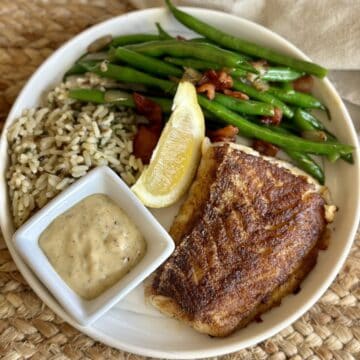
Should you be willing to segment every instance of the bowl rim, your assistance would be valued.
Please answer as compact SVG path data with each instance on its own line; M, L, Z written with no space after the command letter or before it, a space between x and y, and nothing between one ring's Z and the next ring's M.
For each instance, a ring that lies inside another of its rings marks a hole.
M95 339L110 346L126 351L145 356L164 357L175 359L179 357L189 359L223 355L254 345L274 335L288 326L298 319L316 303L333 281L343 265L353 243L360 217L360 198L357 202L350 234L343 252L338 262L316 293L312 294L302 306L285 320L273 328L254 337L249 341L239 346L239 343L227 344L219 346L214 349L200 350L191 350L171 351L155 349L150 349L120 341L115 341L110 337L91 327L82 327L72 321L53 299L43 292L40 286L32 281L33 276L29 270L23 263L14 249L8 234L4 232L4 239L19 270L28 282L32 283L31 287L34 291L56 314L76 328ZM47 67L50 62L67 48L75 45L86 34L92 32L105 25L115 24L118 19L146 14L149 18L165 10L163 6L131 12L120 15L97 24L76 35L55 51L34 73L27 82L15 101L4 125L0 141L0 148L6 140L6 130L15 113L23 93L30 87L32 81L43 68ZM303 52L281 36L258 24L235 15L213 10L196 7L179 7L183 10L195 15L222 16L243 24L249 28L270 36L280 43L294 52L299 59L310 60ZM329 80L326 78L322 80L334 98L338 99L338 105L347 121L352 142L355 147L356 157L359 158L359 145L355 130L348 112L340 97ZM360 167L356 161L356 177L360 179ZM3 220L0 216L0 224L3 229Z

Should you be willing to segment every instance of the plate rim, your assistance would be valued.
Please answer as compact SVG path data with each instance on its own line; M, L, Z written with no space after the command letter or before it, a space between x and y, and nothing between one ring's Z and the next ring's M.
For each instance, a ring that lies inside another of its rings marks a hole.
M75 328L94 339L123 351L129 352L144 356L161 357L190 359L224 355L255 345L283 330L297 320L317 302L334 280L344 263L349 253L354 240L360 217L360 201L357 201L352 227L349 232L349 237L341 257L331 273L322 284L318 291L311 296L298 310L277 326L254 337L246 343L240 342L223 345L213 349L201 350L164 351L139 347L120 340L116 341L92 327L84 327L72 320L51 295L47 295L32 279L33 274L17 252L12 243L12 236L3 232L4 239L13 259L22 275L39 298L56 314ZM74 36L53 52L37 69L28 80L17 97L6 119L0 141L0 147L3 147L6 140L6 130L10 121L14 116L19 100L30 86L32 81L43 68L68 47L75 43L87 33L95 30L107 24L118 21L119 18L132 17L147 13L150 18L162 11L169 11L162 7L156 7L125 13L96 24ZM179 7L193 14L207 14L220 15L242 23L246 26L274 37L296 53L298 57L304 60L311 60L300 49L284 38L266 27L236 15L210 9L195 7ZM359 142L350 116L342 100L329 80L325 77L324 83L333 96L338 99L338 105L347 121L353 144L356 148L355 152L359 158ZM360 179L360 167L357 161L357 179ZM3 229L3 218L0 216L0 225Z

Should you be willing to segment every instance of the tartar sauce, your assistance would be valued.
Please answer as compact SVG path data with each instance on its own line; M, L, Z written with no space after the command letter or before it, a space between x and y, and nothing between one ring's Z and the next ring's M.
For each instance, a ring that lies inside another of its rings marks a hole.
M84 199L54 220L44 231L41 235L39 241L40 246L57 272L70 287L79 295L85 299L93 299L110 287L131 270L144 256L146 249L146 242L142 235L134 224L123 211L108 196L101 194L95 194Z

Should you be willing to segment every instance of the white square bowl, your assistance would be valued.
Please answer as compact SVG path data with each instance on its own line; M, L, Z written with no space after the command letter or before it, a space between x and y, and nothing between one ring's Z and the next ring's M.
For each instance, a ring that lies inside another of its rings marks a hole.
M115 172L103 165L91 171L57 196L20 227L14 235L14 242L19 252L38 277L70 315L81 325L89 325L102 315L125 296L148 276L170 256L174 249L174 244L172 238L147 209L137 198ZM85 300L75 293L62 279L55 270L38 244L39 237L54 219L91 194L106 194L124 211L135 224L146 240L147 248L145 255L139 263L127 274L111 287L94 299L90 300Z

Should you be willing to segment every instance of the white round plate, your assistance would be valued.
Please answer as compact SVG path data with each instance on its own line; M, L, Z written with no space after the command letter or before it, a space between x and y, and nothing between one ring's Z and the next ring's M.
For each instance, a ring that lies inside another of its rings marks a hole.
M352 244L359 218L359 174L358 149L355 153L355 165L350 165L341 160L333 164L325 163L326 182L332 193L334 201L339 207L329 248L321 253L316 266L303 283L301 293L286 297L280 306L262 316L263 322L252 324L228 337L218 339L200 334L179 322L162 316L144 304L141 288L113 308L104 316L89 327L82 327L76 324L64 311L34 275L15 251L12 240L13 227L9 210L9 203L5 175L7 164L7 153L6 130L24 108L36 106L43 93L60 82L64 73L85 51L87 45L97 38L105 34L156 33L155 22L160 22L171 34L194 35L177 22L164 8L134 12L106 21L87 30L74 38L59 49L36 71L20 94L10 113L1 139L0 150L0 202L4 205L0 215L0 223L8 247L19 269L30 285L43 301L62 318L81 331L102 342L114 347L141 355L170 358L199 358L219 355L236 351L255 344L275 334L289 325L302 315L318 300L334 279L343 264ZM219 12L193 8L185 8L188 12L225 31L303 59L308 59L303 53L281 37L260 26L245 20ZM331 84L326 80L316 80L314 91L330 109L332 121L325 124L344 142L357 146L357 138L350 118L341 100ZM167 227L172 220L175 210L171 213L162 211L155 212L159 219Z

